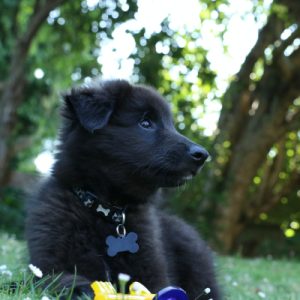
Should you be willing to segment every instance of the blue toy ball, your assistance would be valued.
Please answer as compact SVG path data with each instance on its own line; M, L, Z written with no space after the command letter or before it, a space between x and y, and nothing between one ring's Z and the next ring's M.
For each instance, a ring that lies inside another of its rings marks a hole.
M171 287L167 287L159 291L156 295L155 300L188 300L188 297L186 293L183 289L176 287L169 286Z

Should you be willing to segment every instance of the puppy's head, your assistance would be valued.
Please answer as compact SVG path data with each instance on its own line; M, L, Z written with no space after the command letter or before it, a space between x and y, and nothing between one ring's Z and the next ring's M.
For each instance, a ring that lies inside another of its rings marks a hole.
M138 185L156 188L163 187L178 186L193 177L203 165L208 156L208 152L177 132L174 126L169 106L163 98L153 89L142 86L133 86L122 80L104 82L97 86L75 89L65 96L66 105L64 112L66 123L61 136L62 141L61 152L71 160L72 164L77 165L76 169L87 177L103 176L117 187Z

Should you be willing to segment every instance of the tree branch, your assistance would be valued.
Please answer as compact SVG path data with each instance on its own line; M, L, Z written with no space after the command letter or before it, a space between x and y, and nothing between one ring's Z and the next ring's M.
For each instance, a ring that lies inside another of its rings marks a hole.
M292 16L297 23L299 23L300 19L300 3L299 1L291 0L274 0L274 2L272 3L282 5L286 7L287 7L289 16Z
M279 19L276 14L271 14L268 19L266 25L260 30L257 41L255 45L247 56L240 70L237 75L237 80L240 80L248 82L250 80L249 76L252 71L255 64L259 58L263 57L265 49L279 39L280 35L284 29L284 24L283 20Z
M19 39L18 43L23 46L23 51L28 49L34 36L35 36L38 30L49 14L53 9L65 2L67 1L65 0L46 0L42 6L39 0L37 0L35 5L37 6L28 22L27 30L23 37Z
M292 44L292 43L295 39L300 37L300 27L296 27L298 28L286 39L281 41L280 45L276 48L275 49L273 52L274 59L276 60L276 58L280 55L282 55L284 51L288 46Z
M261 184L259 187L258 192L253 195L251 200L246 203L247 208L245 209L248 219L252 219L257 217L262 211L261 207L266 203L273 202L272 197L274 187L278 179L279 174L281 171L284 163L285 155L285 144L286 140L282 139L278 144L278 153L273 159L272 163L268 163L268 161L266 161L264 168Z
M19 82L23 82L22 78L24 74L24 67L28 51L33 38L42 24L48 16L49 12L62 3L67 0L47 0L44 5L45 6L40 6L39 10L33 13L28 22L27 30L25 34L17 41L15 51L12 56L10 71L3 93L1 101L2 103L0 111L0 120L2 127L6 124L10 122L15 110L19 100L15 95L15 91L18 90Z
M271 210L280 200L282 198L288 196L291 192L295 190L299 184L300 180L300 174L296 169L290 174L289 181L288 179L277 194L275 194L271 201L270 201L266 203L261 207L261 211L267 212Z
M250 75L258 59L264 57L264 52L267 47L279 39L281 33L284 29L284 22L274 13L270 15L266 24L260 31L256 43L246 58L235 78L228 89L225 93L223 99L223 105L217 127L227 134L224 138L219 135L215 141L216 144L228 139L233 144L233 140L237 139L240 136L243 129L246 125L249 117L248 112L253 102L254 98L250 96L251 93L249 89L250 79Z
M300 47L297 49L290 55L290 59L296 73L297 70L300 78L300 76L299 69L300 65Z

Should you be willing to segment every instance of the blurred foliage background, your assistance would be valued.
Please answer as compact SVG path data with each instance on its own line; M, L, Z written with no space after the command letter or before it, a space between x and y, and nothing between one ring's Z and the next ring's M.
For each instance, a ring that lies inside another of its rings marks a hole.
M145 27L128 26L135 20L141 1L135 0L77 1L55 0L1 0L0 5L0 229L22 235L26 193L33 189L39 178L33 161L41 151L54 151L56 134L59 126L59 108L60 93L95 76L102 76L104 62L99 57L104 46L113 39L117 31L127 24L126 34L134 41L134 50L129 53L127 60L132 63L131 81L149 84L157 88L172 104L178 129L184 134L205 146L210 151L212 159L192 183L174 192L168 192L170 203L175 211L197 227L204 237L221 253L239 253L246 256L265 255L286 256L300 256L300 2L293 0L254 1L210 0L199 1L199 26L191 31L186 25L176 30L167 15L156 30L149 33ZM203 28L208 22L217 28L211 34L221 41L222 51L227 52L226 36L232 16L228 13L228 6L251 3L243 18L252 16L259 26L257 39L238 71L227 79L224 90L217 84L219 75L214 68L210 53L215 45L208 47L203 42ZM206 127L215 126L207 116L212 106L217 108L218 120L214 131L204 135ZM112 59L119 49L111 48Z

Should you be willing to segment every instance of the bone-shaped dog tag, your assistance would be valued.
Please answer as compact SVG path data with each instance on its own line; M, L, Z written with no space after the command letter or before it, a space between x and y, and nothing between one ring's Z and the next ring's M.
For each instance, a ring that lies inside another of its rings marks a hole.
M135 253L139 250L139 246L137 242L138 237L136 233L132 232L129 233L123 237L116 237L111 235L106 238L106 244L108 245L107 254L107 255L112 257L116 255L121 252L125 252L127 251L131 253Z

